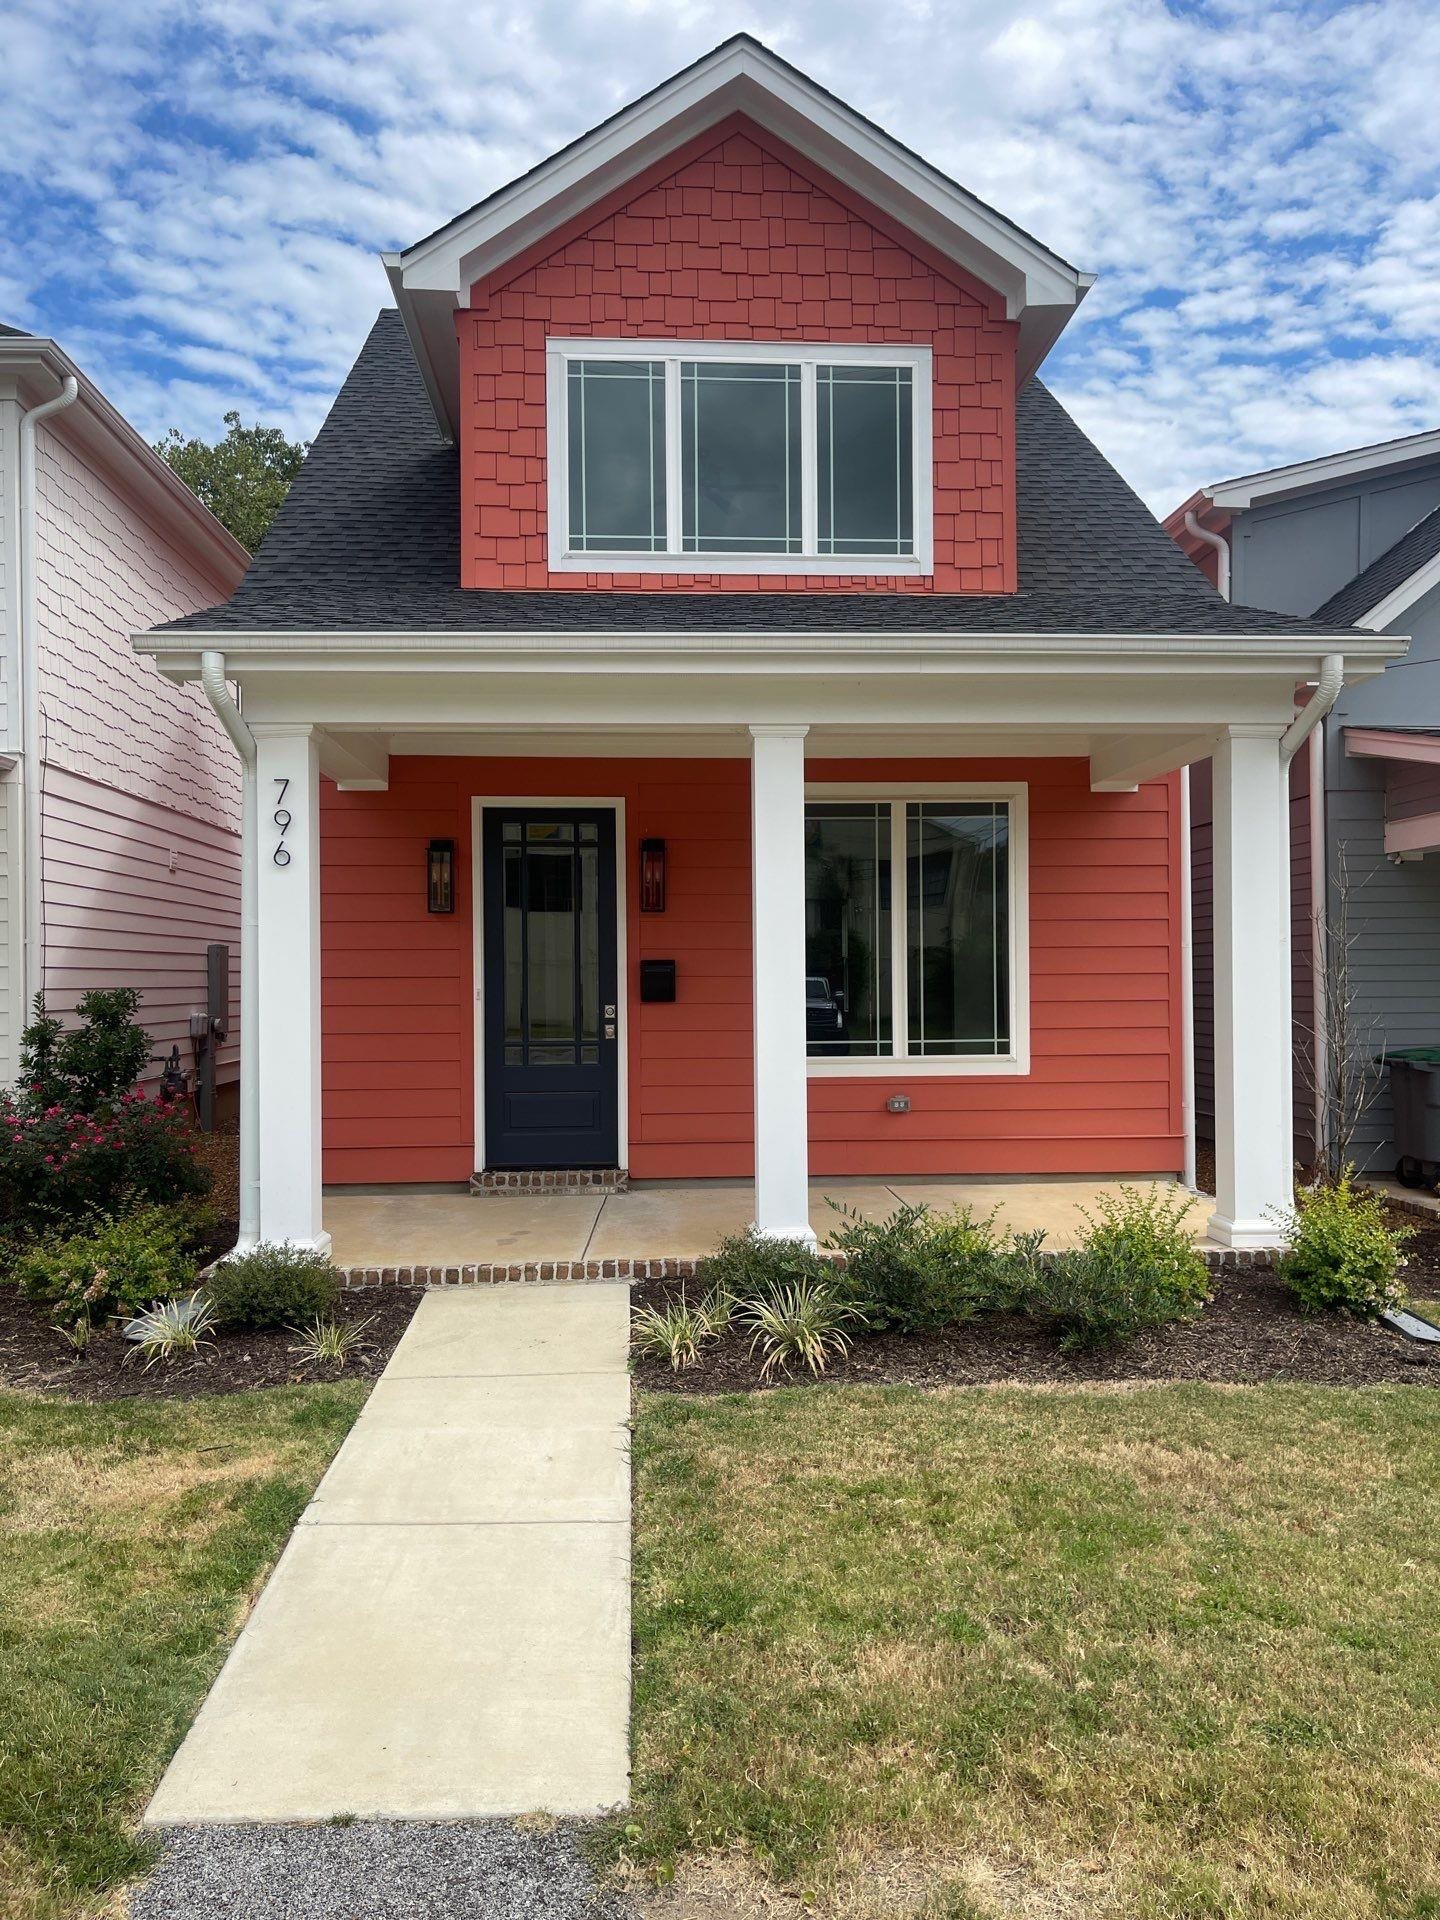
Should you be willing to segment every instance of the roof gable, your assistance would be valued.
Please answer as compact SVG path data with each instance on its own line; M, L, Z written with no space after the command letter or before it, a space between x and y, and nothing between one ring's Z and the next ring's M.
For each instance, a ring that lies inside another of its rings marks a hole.
M910 233L972 280L996 291L1019 326L1021 378L1039 364L1093 280L748 35L738 35L402 253L384 256L387 271L441 428L453 437L458 425L458 382L453 311L468 300L470 288L692 141L738 112Z

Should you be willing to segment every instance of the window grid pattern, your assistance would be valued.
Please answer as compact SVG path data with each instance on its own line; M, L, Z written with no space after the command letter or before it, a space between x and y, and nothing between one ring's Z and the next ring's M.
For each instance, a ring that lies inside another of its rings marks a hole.
M1013 1045L1010 885L1012 857L1011 808L1008 800L855 801L806 804L807 1052L812 1059L1009 1059Z
M921 389L915 363L840 359L844 349L805 349L802 357L694 358L694 346L643 359L560 350L568 516L561 549L579 558L605 554L738 562L824 561L829 566L880 559L903 570L929 564L928 436L919 430L929 385L928 360ZM924 529L917 510L917 476L925 473Z

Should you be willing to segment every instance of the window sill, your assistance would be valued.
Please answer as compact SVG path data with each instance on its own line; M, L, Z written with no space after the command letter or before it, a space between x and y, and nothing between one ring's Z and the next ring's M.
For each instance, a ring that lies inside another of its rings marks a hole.
M926 1056L833 1058L807 1057L807 1075L819 1079L842 1078L889 1079L1017 1076L1029 1073L1029 1062L1016 1054L998 1057L960 1056L939 1058Z
M930 564L916 557L899 558L887 556L746 555L617 553L565 553L550 558L550 571L608 574L765 575L809 576L922 577L932 570Z

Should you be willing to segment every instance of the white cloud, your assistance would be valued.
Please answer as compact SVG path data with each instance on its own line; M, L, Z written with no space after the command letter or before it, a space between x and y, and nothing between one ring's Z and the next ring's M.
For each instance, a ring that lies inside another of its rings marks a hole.
M59 334L144 430L214 431L228 406L311 433L387 290L375 254L425 233L743 25L1100 278L1047 375L1131 481L1163 510L1204 479L1440 422L1437 337L1440 15L1420 0L1294 0L1257 8L1223 0L1202 12L1155 0L920 0L795 0L748 12L711 0L541 0L523 11L481 0L10 0L0 81L0 192L11 211L0 281L0 316Z

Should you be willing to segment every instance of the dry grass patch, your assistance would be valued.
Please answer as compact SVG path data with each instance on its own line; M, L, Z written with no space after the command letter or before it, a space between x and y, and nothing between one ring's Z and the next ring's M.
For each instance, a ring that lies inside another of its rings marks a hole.
M636 1798L622 1850L662 1876L687 1859L743 1853L774 1887L811 1897L824 1912L972 1916L1073 1914L1097 1920L1312 1920L1434 1920L1440 1913L1440 1676L1430 1655L1440 1611L1440 1434L1425 1390L1229 1389L1176 1385L1130 1392L812 1388L726 1401L643 1395L636 1436ZM876 1882L876 1863L904 1853L945 1869L908 1909Z
M363 1385L348 1383L183 1401L133 1400L87 1405L0 1392L0 1920L90 1920L121 1911L120 1885L144 1867L149 1851L136 1840L132 1825L215 1673L250 1600L364 1399Z

